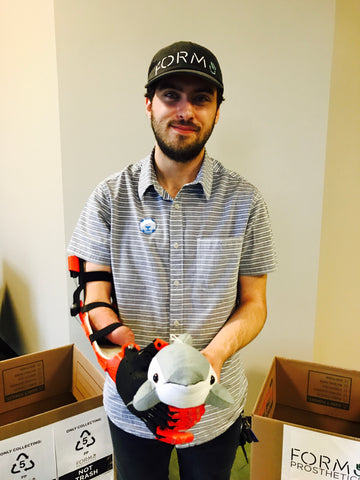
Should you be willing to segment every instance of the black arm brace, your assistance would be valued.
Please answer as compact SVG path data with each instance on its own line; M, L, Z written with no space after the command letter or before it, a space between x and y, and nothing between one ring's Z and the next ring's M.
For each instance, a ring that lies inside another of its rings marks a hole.
M102 271L96 271L86 272L84 268L84 261L77 257L69 257L69 266L70 276L73 278L78 278L78 282L79 284L73 294L73 302L71 308L71 315L75 316L81 313L85 313L97 307L106 307L111 309L118 314L118 309L116 304L116 300L112 274L110 272ZM111 295L113 303L111 304L104 302L94 302L84 305L80 298L81 294L85 289L88 282L92 282L94 281L105 281L111 283Z

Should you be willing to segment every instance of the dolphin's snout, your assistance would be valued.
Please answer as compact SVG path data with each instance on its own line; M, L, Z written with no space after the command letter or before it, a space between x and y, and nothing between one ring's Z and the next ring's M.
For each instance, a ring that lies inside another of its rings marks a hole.
M197 369L192 365L191 367L182 365L181 367L176 369L168 378L167 383L174 383L185 386L194 385L200 382L205 380L206 376L204 376L204 371Z

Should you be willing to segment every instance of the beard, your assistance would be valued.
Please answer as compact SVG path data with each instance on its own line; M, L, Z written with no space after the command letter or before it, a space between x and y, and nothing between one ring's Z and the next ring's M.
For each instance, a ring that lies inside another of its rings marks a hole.
M166 133L167 125L165 127L155 119L153 113L151 116L151 126L157 143L161 151L169 158L180 163L185 163L189 162L195 158L201 153L215 126L215 117L211 126L200 135L196 137L196 139L191 142L184 136L179 135L176 140L172 141ZM195 126L190 122L183 121L178 123L185 125ZM171 125L171 121L169 125Z

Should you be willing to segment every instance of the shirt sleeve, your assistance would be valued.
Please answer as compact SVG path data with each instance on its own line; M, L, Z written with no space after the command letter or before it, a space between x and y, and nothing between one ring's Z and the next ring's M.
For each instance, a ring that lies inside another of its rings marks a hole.
M274 244L273 237L268 210L266 204L258 190L255 190L253 198L252 205L244 238L242 253L240 264L240 275L249 275L247 276L263 275L275 270L277 266L277 258Z
M105 183L98 185L89 198L82 211L68 246L68 254L75 255L84 260L104 265L111 265L110 250L111 218L111 203L110 194Z

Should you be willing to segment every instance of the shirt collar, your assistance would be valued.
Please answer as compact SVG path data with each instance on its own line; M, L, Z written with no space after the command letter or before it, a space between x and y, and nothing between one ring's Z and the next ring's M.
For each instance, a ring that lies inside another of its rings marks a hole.
M153 161L154 149L152 153L145 158L142 163L138 187L138 194L140 199L142 200L148 188L152 186L160 193L163 189L160 185L157 179ZM208 201L210 199L213 180L213 161L205 151L204 161L196 178L191 184L192 185L200 184L202 188L206 198Z
M141 167L139 179L138 190L138 194L140 199L142 200L145 193L150 186L155 186L156 182L158 184L155 171L153 164L154 149L151 154L146 157L142 162Z
M213 171L214 167L213 160L205 150L205 154L203 163L195 181L193 182L194 184L198 183L201 184L206 198L208 201L210 198L212 189L213 181Z

